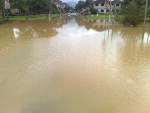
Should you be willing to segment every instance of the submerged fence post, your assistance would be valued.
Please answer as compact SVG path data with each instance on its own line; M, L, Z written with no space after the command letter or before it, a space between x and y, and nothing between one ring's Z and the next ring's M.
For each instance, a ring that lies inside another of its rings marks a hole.
M142 37L142 41L144 38L145 31L145 27L147 16L148 4L148 0L146 0L145 7L145 12L144 21L143 28Z

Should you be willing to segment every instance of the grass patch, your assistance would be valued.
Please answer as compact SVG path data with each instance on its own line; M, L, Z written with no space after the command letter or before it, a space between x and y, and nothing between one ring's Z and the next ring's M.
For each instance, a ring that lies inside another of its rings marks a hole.
M40 15L35 15L21 16L9 16L9 20L24 20L28 19L29 20L33 20L44 19L48 18L49 15L47 14L38 14ZM58 17L60 15L56 14L52 14L49 16L53 18L54 17Z
M0 14L0 20L2 20L2 16Z
M113 15L103 14L93 15L90 14L85 16L87 18L95 19L106 18L113 18L120 19L121 17L121 15Z
M121 15L115 15L114 20L122 23L124 17Z
M89 14L84 17L93 19L106 18L110 18L108 17L113 18L114 15L107 15L101 14L95 15Z

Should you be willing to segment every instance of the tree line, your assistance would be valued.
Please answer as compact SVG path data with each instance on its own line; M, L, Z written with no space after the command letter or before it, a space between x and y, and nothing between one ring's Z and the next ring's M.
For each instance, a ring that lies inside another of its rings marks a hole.
M142 22L143 22L144 18L145 8L146 0L124 0L122 7L122 12L123 18L122 20L123 24L126 24L124 25L129 24L135 26L136 26ZM149 0L148 7L148 11L147 18L150 18L150 2Z
M97 14L98 12L98 10L96 8L95 10L92 4L93 0L87 0L85 1L78 1L78 2L75 8L76 11L80 11L84 8L89 8L89 10L91 13L92 14ZM87 13L88 13L88 12L87 11Z
M53 5L53 0L10 0L11 8L11 9L15 8L13 9L19 9L19 15L34 14L48 13L49 12L53 14L56 14L68 11L69 9L70 11L70 7L67 7L64 9L59 10L61 9L59 8L54 4ZM4 8L3 7L3 0L0 0L0 9Z

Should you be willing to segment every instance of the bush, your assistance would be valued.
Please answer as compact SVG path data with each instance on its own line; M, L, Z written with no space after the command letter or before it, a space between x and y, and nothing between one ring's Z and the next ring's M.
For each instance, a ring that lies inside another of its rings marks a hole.
M143 22L144 14L144 8L142 4L141 6L137 4L136 0L132 0L134 1L130 1L130 3L123 8L123 17L122 21L124 25L133 25L135 27L142 22Z
M93 8L95 7L91 7L90 10L91 14L97 14L98 12L98 10L96 9Z

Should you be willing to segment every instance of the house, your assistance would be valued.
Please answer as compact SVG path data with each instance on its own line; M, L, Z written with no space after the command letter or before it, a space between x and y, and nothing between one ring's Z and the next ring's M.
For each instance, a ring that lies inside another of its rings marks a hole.
M99 13L106 14L111 13L112 14L116 14L121 13L121 4L122 4L121 0L115 0L111 1L107 0L97 0L93 3L93 7L98 10Z
M58 0L53 0L53 4L57 6L55 7L58 7L59 9L61 2Z
M64 2L63 1L60 5L60 8L63 9L67 8L68 6L68 4Z
M68 4L59 0L53 0L53 4L57 6L56 7L60 9L64 9L68 7Z

